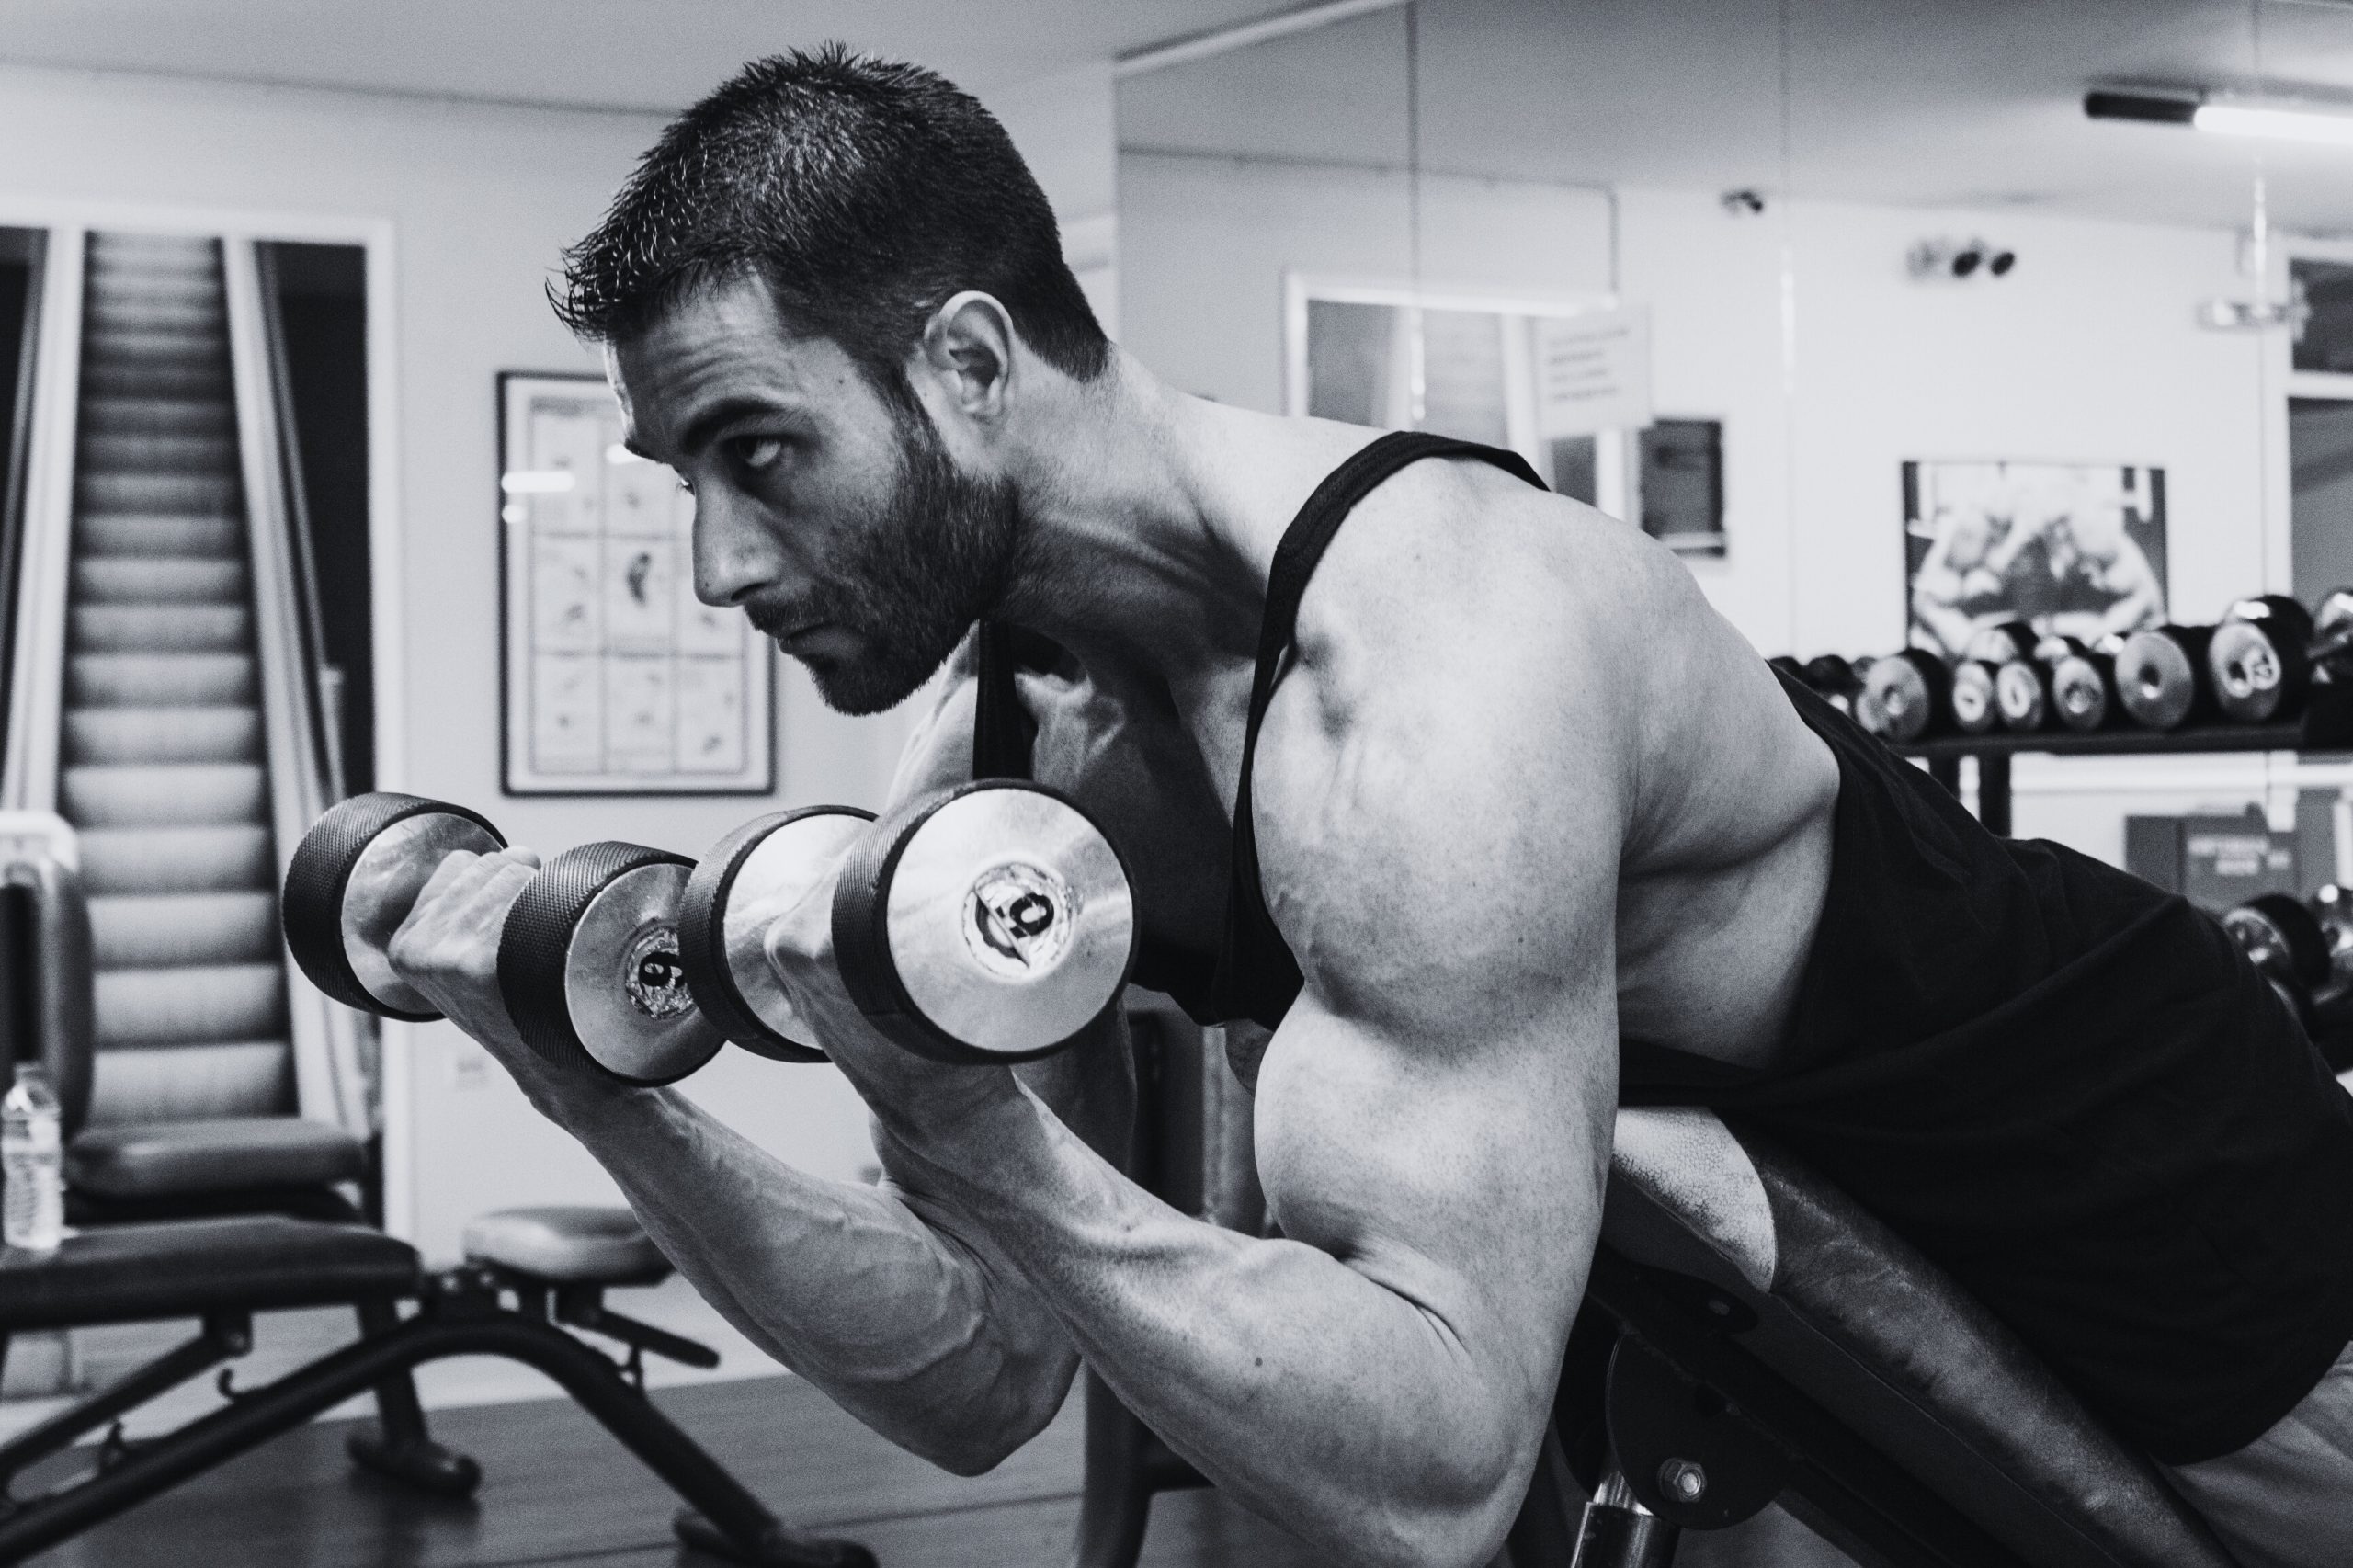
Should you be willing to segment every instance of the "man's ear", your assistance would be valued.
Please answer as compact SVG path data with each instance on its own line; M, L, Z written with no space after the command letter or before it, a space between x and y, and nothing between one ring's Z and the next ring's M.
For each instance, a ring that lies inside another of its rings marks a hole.
M970 418L992 422L1002 415L1015 370L1017 336L1007 311L998 300L983 292L966 290L943 301L927 323L921 341L920 358L952 404Z

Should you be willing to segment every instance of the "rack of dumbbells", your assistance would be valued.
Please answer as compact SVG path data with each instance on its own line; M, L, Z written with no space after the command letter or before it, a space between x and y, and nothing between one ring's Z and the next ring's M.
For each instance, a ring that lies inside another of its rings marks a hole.
M2283 595L2238 600L2214 626L2163 626L2086 643L2069 636L2039 636L2019 621L1984 628L1952 662L1915 647L1882 658L1850 660L1833 654L1772 662L1906 756L1924 759L1938 780L1958 792L1961 758L1977 758L1979 819L1995 833L2011 831L2010 757L2023 751L2063 756L2353 750L2353 588L2339 588L2311 609Z

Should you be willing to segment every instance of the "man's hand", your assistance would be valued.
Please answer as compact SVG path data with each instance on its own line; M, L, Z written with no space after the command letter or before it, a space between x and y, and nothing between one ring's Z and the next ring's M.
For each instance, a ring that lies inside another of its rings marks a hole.
M452 852L438 868L389 945L387 955L394 972L465 1033L490 1049L537 1103L551 1089L561 1075L523 1040L507 1014L498 984L499 943L509 909L538 871L540 860L531 850L512 847L486 856Z
M982 1104L1017 1093L1011 1069L995 1065L950 1065L936 1062L893 1041L865 1017L842 981L833 937L832 913L838 876L851 847L847 846L806 896L770 925L766 946L770 963L825 1052L843 1071L884 1128L899 1141L918 1148L932 1132L962 1125Z

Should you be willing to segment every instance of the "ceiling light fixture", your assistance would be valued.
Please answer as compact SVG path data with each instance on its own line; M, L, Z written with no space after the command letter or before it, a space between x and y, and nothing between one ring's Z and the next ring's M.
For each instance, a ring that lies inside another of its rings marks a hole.
M2188 126L2210 133L2337 145L2353 145L2353 115L2305 109L2258 107L2252 104L2103 90L2088 92L2084 98L2085 114L2091 119Z

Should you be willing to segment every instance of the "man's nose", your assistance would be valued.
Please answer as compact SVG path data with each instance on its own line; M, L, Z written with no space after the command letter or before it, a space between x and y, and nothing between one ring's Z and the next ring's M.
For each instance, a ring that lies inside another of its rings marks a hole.
M722 485L710 485L698 491L692 533L695 587L699 600L718 608L734 605L783 582L792 574L777 539L756 509Z

